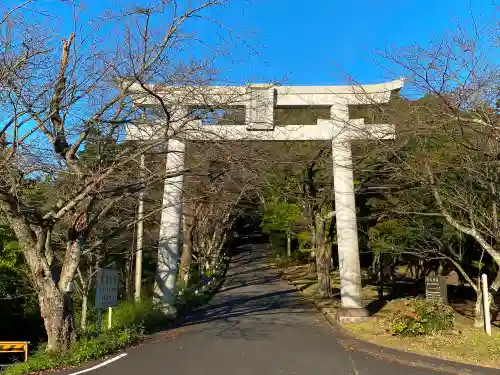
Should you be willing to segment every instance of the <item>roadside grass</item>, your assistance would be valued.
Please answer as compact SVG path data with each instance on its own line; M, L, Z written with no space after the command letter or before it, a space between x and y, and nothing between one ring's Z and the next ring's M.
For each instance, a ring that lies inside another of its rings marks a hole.
M395 336L391 333L389 316L402 309L403 300L395 300L388 303L379 313L381 317L354 324L345 324L343 325L357 337L376 344L401 350L469 364L498 368L500 363L500 332L496 327L492 327L492 337L487 336L484 331L473 327L471 321L459 315L455 315L455 330L433 334L408 337Z
M98 359L123 349L140 341L143 335L165 324L168 319L149 301L143 301L138 303L126 302L113 309L113 324L110 330L106 330L106 323L103 323L102 333L97 337L95 324L91 325L88 330L80 333L79 339L67 353L54 353L45 351L45 344L41 345L33 354L29 356L28 361L14 364L5 368L3 375L19 375L56 369L74 367L89 361ZM103 316L103 322L107 322L107 318Z
M372 318L360 323L350 324L343 324L343 327L350 331L353 335L363 340L383 346L414 353L470 364L496 368L500 368L500 329L492 326L492 337L487 336L483 330L474 328L472 319L466 318L459 314L455 313L455 327L452 331L448 331L432 334L408 337L396 336L391 333L391 318L399 311L403 310L408 300L403 297L389 302L378 311ZM287 264L285 268L276 264L283 276L299 290L307 298L313 302L319 307L326 308L334 314L336 309L340 306L339 283L338 272L331 272L332 282L333 299L325 301L317 298L317 281L316 274L309 272L308 265L299 265ZM375 286L367 284L363 288L363 297L365 305L377 300L377 290Z

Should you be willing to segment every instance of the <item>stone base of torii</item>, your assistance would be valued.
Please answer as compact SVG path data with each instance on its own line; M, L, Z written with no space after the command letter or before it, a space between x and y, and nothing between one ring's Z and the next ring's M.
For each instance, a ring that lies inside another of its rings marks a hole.
M165 123L146 123L127 127L127 139L132 140L152 139L160 134L167 134L168 142L166 168L167 172L183 171L185 142L191 140L222 140L226 141L263 140L289 141L312 140L331 140L332 148L337 238L340 270L341 308L338 315L341 320L356 320L367 316L368 312L363 307L352 160L351 155L351 139L391 139L394 134L394 124L364 124L364 119L349 119L349 105L388 103L392 93L401 89L404 81L396 80L388 83L358 86L276 86L263 85L233 86L177 87L156 85L148 87L167 104L170 112L169 130L165 132ZM155 296L167 312L172 310L176 289L177 268L180 254L182 211L182 195L183 175L165 179L158 251L158 264ZM274 126L274 109L278 107L301 107L327 106L331 108L330 119L318 119L316 125L300 125ZM246 125L204 125L190 115L190 107L204 107L225 108L232 106L245 106ZM135 104L139 106L152 107L159 105L156 99L136 84L127 84L127 90L135 95Z

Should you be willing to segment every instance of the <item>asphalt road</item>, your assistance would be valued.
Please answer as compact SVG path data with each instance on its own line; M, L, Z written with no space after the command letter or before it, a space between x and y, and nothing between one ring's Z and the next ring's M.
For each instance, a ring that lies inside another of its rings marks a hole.
M344 336L333 329L321 314L286 282L280 279L276 271L268 267L267 251L264 244L241 247L233 259L225 282L220 292L212 299L211 303L183 319L180 326L157 335L150 341L127 351L128 355L90 373L97 375L202 375L263 375L294 374L317 375L399 375L404 374L427 375L440 372L407 366L399 363L380 359L343 344ZM76 369L65 373L76 373Z

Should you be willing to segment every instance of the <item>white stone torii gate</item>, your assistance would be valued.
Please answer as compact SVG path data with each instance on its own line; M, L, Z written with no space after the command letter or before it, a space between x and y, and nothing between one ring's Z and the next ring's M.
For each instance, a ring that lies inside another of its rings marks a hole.
M277 141L328 140L332 141L332 149L337 236L340 269L341 299L342 308L339 315L341 319L352 319L367 316L367 312L363 307L352 162L350 141L356 139L391 139L394 134L394 124L364 124L364 119L349 119L348 105L380 104L389 102L392 93L402 88L403 79L385 83L359 86L278 86L260 85L238 86L172 87L150 86L177 115L171 118L172 135L169 139L166 166L168 172L184 169L184 140L273 140ZM176 278L180 249L182 210L182 192L183 176L165 179L158 251L158 268L155 289L156 298L167 308L172 306L175 296ZM189 107L212 105L216 108L218 103L227 106L245 106L245 125L202 125L200 120L186 119ZM316 125L298 125L274 126L274 108L279 107L301 107L328 106L331 110L330 119L318 119ZM127 128L127 139L134 140L153 139L162 125L144 124ZM157 106L158 102L144 91L139 85L134 84L128 89L137 95L134 101L138 106Z

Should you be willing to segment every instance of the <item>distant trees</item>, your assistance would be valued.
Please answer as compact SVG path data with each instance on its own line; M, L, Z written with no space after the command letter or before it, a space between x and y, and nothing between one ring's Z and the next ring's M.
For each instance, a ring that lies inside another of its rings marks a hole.
M330 271L334 238L334 220L333 193L330 156L331 151L329 142L325 144L318 142L293 142L282 146L273 166L264 169L263 178L259 190L262 198L263 214L262 229L267 232L282 233L287 237L287 254L291 255L291 239L298 239L300 250L306 252L313 257L314 268L317 272L319 284L319 296L326 298L331 297L331 284ZM300 118L306 117L307 109L301 109L301 112L293 113Z
M11 229L4 221L0 214L0 319L0 328L3 340L15 340L17 335L21 334L34 341L40 333L36 328L38 321L37 316L39 313L36 299L30 284L29 275L26 269L22 253L15 236Z
M245 154L245 146L240 144L232 144L225 142L197 142L189 142L186 150L187 166L189 173L186 177L183 195L184 213L184 244L179 267L180 278L186 285L190 283L190 276L195 272L212 274L220 256L234 234L234 225L244 212L244 202L248 200L253 186L252 179L252 170L244 165L250 161ZM191 267L194 259L197 267Z
M268 185L264 186L263 191L263 210L261 226L264 233L284 233L286 237L286 254L289 259L292 254L292 239L297 237L300 228L299 224L302 212L300 207L296 202L295 196L297 187L293 176L291 180L289 176L279 176L273 181L267 180Z

